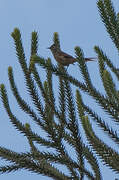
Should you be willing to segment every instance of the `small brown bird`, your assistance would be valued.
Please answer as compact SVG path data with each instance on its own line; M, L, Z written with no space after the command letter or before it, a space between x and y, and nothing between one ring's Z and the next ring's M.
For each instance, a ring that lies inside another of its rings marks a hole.
M54 57L57 62L64 66L69 66L69 65L74 63L77 62L76 58L75 58L72 56L62 51L61 50L61 49L54 44L49 47L47 48L50 49ZM89 61L95 61L93 60L97 58L95 58L84 58L86 62Z

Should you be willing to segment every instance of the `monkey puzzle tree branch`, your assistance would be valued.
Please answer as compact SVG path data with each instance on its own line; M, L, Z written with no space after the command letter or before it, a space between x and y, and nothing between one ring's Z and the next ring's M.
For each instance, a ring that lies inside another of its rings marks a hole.
M37 32L33 31L35 32L32 32L31 43L31 56L35 54L37 54L38 48L38 36Z
M19 94L18 90L15 83L13 73L12 67L9 67L8 70L8 75L11 87L11 89L16 99L18 104L21 109L32 117L34 121L38 124L43 128L44 128L44 126L40 119L38 118L36 114L27 103L23 100Z
M106 29L115 45L119 52L119 36L118 31L119 33L119 28L117 20L116 14L114 10L113 6L111 2L111 0L99 0L97 3L98 9L100 13L100 15L104 24L106 28Z
M95 134L88 119L89 118L84 116L82 120L82 122L85 132L90 143L90 144L95 151L96 149L96 152L106 164L107 165L113 169L114 171L119 172L119 154L100 140Z
M78 87L85 92L86 92L96 100L96 102L100 104L107 113L113 117L115 121L119 122L119 116L117 112L118 112L118 107L117 103L112 102L111 99L108 99L103 96L100 92L95 89L95 87L93 87L90 89L83 83L80 82L76 79L67 73L65 72L66 73L59 71L59 69L57 67L51 64L50 66L46 63L48 62L44 60L46 59L41 58L38 56L33 56L32 59L31 63L31 67L32 67L34 63L37 63L44 68L49 68L55 75L59 76L59 75L64 79L66 79L70 81L70 83L71 83Z

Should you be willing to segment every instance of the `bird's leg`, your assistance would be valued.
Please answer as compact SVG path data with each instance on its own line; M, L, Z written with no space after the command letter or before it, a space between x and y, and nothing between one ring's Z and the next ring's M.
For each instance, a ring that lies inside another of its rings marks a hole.
M69 65L67 65L66 70L67 72L67 68L68 70Z

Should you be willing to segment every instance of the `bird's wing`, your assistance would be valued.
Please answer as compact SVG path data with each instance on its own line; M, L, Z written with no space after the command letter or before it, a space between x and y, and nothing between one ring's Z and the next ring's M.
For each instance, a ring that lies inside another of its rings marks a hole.
M73 56L72 56L62 51L61 50L58 54L58 55L59 56L55 55L55 59L60 63L65 66L70 65L68 64L72 64L77 61L76 60Z
M75 61L77 60L72 56L62 51L61 52L59 56L62 58L70 59L74 59L72 60ZM90 58L84 58L86 62L87 61L94 61L98 58L92 57L88 57Z
M61 56L68 59L71 58L75 59L74 58L74 57L62 51L61 50L60 56Z

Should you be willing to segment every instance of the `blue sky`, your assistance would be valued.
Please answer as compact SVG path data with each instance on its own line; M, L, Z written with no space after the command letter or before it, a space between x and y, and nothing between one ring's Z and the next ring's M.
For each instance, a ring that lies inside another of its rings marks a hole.
M53 33L58 31L60 38L61 48L68 53L75 56L74 49L75 46L80 46L83 50L86 57L95 57L96 55L93 48L96 45L100 46L108 55L112 60L118 68L118 55L116 50L107 33L99 15L98 10L96 4L96 0L86 1L88 0L59 0L61 1L53 0L22 0L18 1L14 0L10 1L6 0L0 0L0 52L1 56L0 77L0 83L5 83L8 90L9 97L12 110L19 119L21 119L24 123L29 121L28 117L19 110L17 104L14 106L15 100L10 90L8 79L7 70L8 66L12 66L15 75L15 79L20 93L24 98L28 97L26 89L24 85L23 76L19 65L17 59L15 52L13 41L10 35L14 28L17 27L21 30L22 37L26 55L28 59L30 55L30 44L31 32L35 30L39 33L39 54L45 58L50 57L52 58L52 62L55 63L52 54L46 48L52 44ZM14 128L11 124L0 100L0 113L1 117L0 134L1 138L0 145L17 151L25 151L28 147L27 140L18 132ZM34 178L36 180L41 178L46 180L51 179L44 177L23 170L18 172L7 174L3 174L0 178L4 180L12 179L13 180L25 178L30 180ZM101 83L98 73L98 67L97 62L93 63L88 63L88 67L93 81L96 86L97 81ZM71 65L68 69L69 73L73 74L74 76L78 77L78 71L76 71L77 67ZM112 179L111 174L114 179L112 172L104 168L104 179ZM113 0L114 5L117 12L119 11L119 5L118 0ZM99 90L101 90L103 86L98 86ZM34 129L37 128L34 124Z

